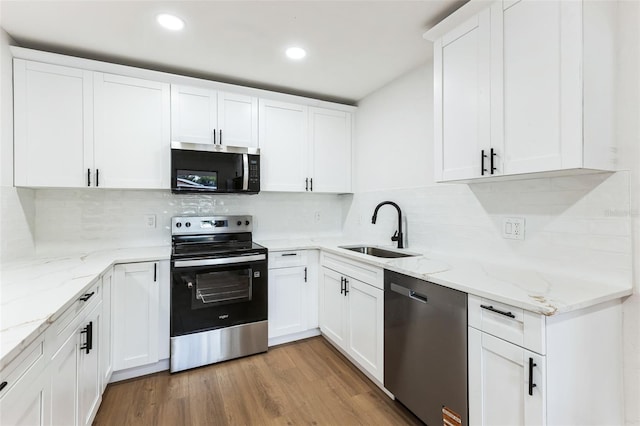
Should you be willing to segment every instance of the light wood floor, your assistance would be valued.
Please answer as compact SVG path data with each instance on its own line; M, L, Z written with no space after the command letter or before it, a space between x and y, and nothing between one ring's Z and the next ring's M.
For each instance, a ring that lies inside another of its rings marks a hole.
M164 372L109 385L93 425L341 425L420 425L420 421L402 406L389 398L353 366L321 336L272 348L266 353L173 374Z

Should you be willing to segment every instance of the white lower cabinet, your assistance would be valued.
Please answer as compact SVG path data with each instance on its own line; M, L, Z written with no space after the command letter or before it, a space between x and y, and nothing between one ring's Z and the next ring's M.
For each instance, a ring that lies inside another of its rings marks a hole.
M382 269L355 261L344 259L333 255L323 254L320 282L320 329L325 337L354 361L358 367L382 384L383 380L384 322L384 292L378 279L383 273ZM357 272L363 276L373 277L370 284L355 278L346 272Z
M318 298L317 275L318 254L316 250L298 250L292 251L273 252L269 254L268 336L271 344L278 344L303 338L318 328L317 310Z
M160 348L169 345L168 327L166 327L166 335L160 336L160 324L167 320L160 315L168 316L168 307L159 307L159 300L167 300L160 294L169 290L169 261L122 264L116 265L114 269L114 279L112 291L113 337L113 370L116 371L153 364L159 361L159 354L165 351Z
M0 392L0 425L17 425L38 426L49 425L47 405L49 383L46 376L43 372L45 367L44 346L44 340L41 336L5 367L0 372L0 381L2 385Z
M468 304L469 334L468 348L469 422L470 426L485 425L604 425L623 424L621 312L620 300L616 300L569 313L546 316L470 295Z

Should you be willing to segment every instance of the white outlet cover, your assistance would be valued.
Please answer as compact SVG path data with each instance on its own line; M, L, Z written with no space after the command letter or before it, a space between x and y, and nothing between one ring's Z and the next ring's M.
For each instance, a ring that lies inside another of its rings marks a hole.
M150 215L145 215L145 224L147 228L155 228L156 226L156 215L154 214L148 214Z
M524 240L525 238L525 218L509 217L503 219L502 230L502 236L507 239Z

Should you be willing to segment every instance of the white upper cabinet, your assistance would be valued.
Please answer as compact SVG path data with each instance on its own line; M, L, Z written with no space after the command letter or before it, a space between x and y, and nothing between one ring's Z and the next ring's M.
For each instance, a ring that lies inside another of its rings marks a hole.
M262 190L271 191L342 193L351 191L351 134L352 130L351 113L342 111L260 99L259 104L260 125L259 135L261 152Z
M351 191L351 114L347 112L313 107L309 109L309 141L311 149L310 166L310 176L313 191L345 193Z
M307 143L308 121L308 106L260 99L259 104L259 113L260 117L259 134L261 154L261 191L305 191L305 181L308 189L308 148Z
M15 181L15 186L46 187L81 187L87 185L88 171L93 168L93 89L92 72L84 70L14 59Z
M96 185L107 188L169 188L170 156L170 89L168 84L128 77L98 73L94 73L95 105L95 151Z
M210 89L178 85L171 85L171 112L172 140L178 142L184 142L210 144L221 144L233 146L252 147L258 147L258 101L256 97L245 95L216 91Z
M597 1L505 1L495 2L488 8L477 13L469 10L476 5L461 8L424 36L434 41L435 133L436 181L461 180L500 175L516 175L544 172L572 173L593 170L615 170L616 158L614 123L615 45L615 2ZM466 22L454 26L466 13L471 15Z
M489 106L489 82L490 15L488 10L471 19L445 36L434 42L434 90L435 114L434 127L436 140L435 149L435 166L436 180L451 180L472 178L481 174L482 151L490 149Z

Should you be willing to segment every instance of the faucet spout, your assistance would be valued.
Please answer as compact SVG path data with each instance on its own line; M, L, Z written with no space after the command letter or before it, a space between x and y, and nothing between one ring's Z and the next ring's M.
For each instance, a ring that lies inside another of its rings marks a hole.
M376 224L378 211L380 207L387 204L393 206L397 210L398 216L398 229L394 235L391 238L392 241L397 241L397 248L404 248L402 226L402 213L400 208L395 202L389 201L383 201L376 206L372 218L372 224Z

